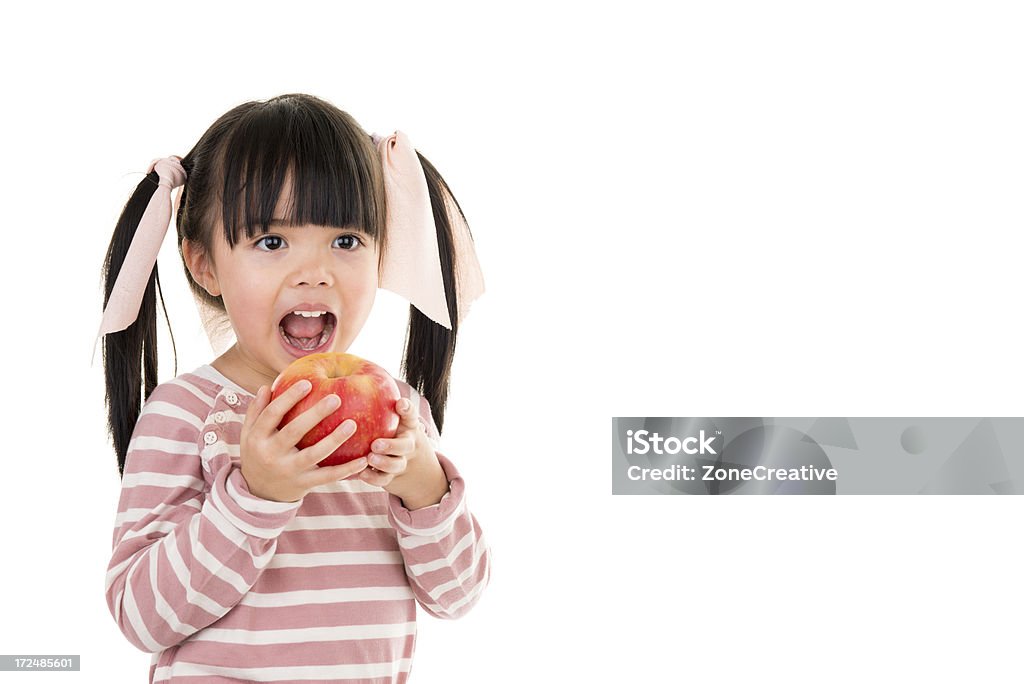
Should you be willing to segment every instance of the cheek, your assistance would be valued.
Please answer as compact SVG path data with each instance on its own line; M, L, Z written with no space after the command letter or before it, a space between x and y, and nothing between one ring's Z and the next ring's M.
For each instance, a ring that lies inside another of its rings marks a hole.
M358 308L368 314L373 305L377 291L377 287L376 276L371 280L364 280L357 286L353 293L355 299L358 304Z
M231 274L232 278L224 283L222 296L233 326L236 330L250 328L254 326L265 326L267 317L272 315L272 309L273 295L267 292L268 280L254 275L250 272L237 271Z
M365 269L356 277L349 279L345 291L345 299L344 306L348 314L349 323L357 328L361 327L369 315L374 303L378 287L377 280L376 264L374 263L372 269Z
M352 283L354 296L358 299L366 302L367 307L371 307L375 298L379 283L376 256L371 260L368 259L359 273L357 278L354 278Z

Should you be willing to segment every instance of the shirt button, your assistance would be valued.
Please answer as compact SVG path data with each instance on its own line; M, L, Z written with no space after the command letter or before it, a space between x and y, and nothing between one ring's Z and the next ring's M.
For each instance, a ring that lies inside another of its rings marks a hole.
M211 445L216 442L218 438L215 432L211 431L205 433L204 437L204 441L207 445Z
M223 411L219 411L214 414L214 418L217 423L224 423L226 419L225 413Z
M236 394L232 391L228 390L225 394L225 399L229 405L234 406L238 404L239 400Z

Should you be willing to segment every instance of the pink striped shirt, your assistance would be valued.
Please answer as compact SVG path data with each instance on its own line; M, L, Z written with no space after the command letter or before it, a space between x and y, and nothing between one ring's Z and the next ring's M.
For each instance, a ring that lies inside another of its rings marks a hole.
M449 481L449 491L438 504L409 512L398 497L356 479L313 488L301 501L287 504L252 496L241 474L239 456L240 432L251 396L208 364L157 386L145 403L128 448L106 582L106 600L117 625L134 646L153 655L149 682L308 682L312 681L405 682L409 676L416 639L416 603L436 618L459 618L475 604L489 579L489 551L477 521L467 508L464 481L445 455L437 454ZM436 448L438 436L426 399L421 401L421 417ZM399 380L402 395L408 397L411 387Z

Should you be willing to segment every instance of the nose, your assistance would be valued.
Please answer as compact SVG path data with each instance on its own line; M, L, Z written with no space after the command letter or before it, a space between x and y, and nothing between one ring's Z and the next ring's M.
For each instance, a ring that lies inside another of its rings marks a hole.
M326 256L318 255L306 255L299 260L292 278L293 284L297 286L332 286L334 281L333 275L329 265L330 254Z

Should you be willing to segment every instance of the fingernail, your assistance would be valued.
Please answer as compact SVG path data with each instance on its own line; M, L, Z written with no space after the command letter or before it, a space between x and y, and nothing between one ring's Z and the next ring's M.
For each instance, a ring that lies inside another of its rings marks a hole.
M341 405L341 400L338 395L332 394L327 397L326 400L327 404L331 409L335 409Z
M281 376L280 377L280 373L275 379L272 384L270 390L271 388L271 392L273 392L277 385L279 381Z
M296 385L299 387L299 391L304 393L308 391L312 388L312 383L307 380L302 380Z
M350 434L354 433L356 429L356 424L354 420L348 419L343 423L342 427L345 432Z

